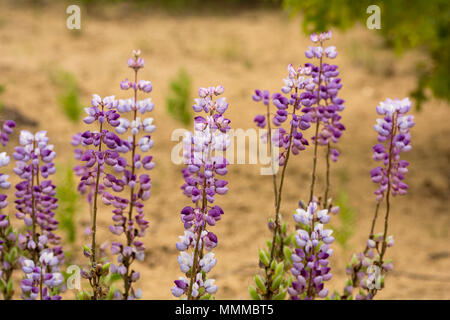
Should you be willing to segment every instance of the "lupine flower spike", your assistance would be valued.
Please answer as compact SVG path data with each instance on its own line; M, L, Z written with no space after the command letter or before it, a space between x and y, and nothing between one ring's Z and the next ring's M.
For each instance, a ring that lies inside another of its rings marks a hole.
M119 163L119 150L121 150L123 143L117 135L107 129L107 124L112 127L116 127L120 124L119 120L120 116L116 110L118 102L113 96L102 98L95 94L91 102L92 107L84 109L88 115L84 119L84 123L95 126L93 130L89 130L74 136L72 140L72 144L79 147L75 150L75 158L84 164L74 167L76 174L81 178L77 189L82 193L87 193L91 211L91 226L88 233L91 237L91 244L84 246L84 255L90 259L89 270L82 270L81 276L89 281L92 290L91 294L85 291L81 292L79 298L96 300L105 298L108 293L108 289L104 284L103 277L109 272L109 263L103 263L100 254L101 250L97 246L97 221L99 198L106 187L111 187L106 171L106 167L115 168Z
M221 86L199 89L199 98L195 99L195 104L193 108L195 112L204 112L206 116L196 116L194 132L187 133L184 139L184 154L186 167L182 170L185 182L182 187L183 193L192 201L193 205L184 207L181 211L181 219L185 227L184 235L179 237L176 247L180 252L178 259L180 270L186 275L174 281L175 285L171 289L174 297L183 297L188 300L211 299L218 289L214 279L207 275L215 265L217 261L212 250L218 245L218 237L208 229L216 224L224 213L221 207L213 204L217 195L222 195L228 192L227 181L220 178L227 173L228 161L222 155L231 142L228 134L230 121L223 115L228 107L225 97L213 99L223 93L225 89Z
M17 245L17 233L11 225L9 217L7 214L3 213L4 209L8 206L7 195L3 193L3 190L9 189L11 185L9 181L9 175L2 172L0 172L0 200L0 292L3 296L4 300L11 300L14 292L12 276L14 269L18 266L19 251ZM0 143L5 147L15 126L15 122L7 119L0 128ZM4 168L8 166L10 162L10 156L5 152L0 152L0 168Z
M260 264L264 270L264 278L257 274L254 279L257 288L250 286L249 291L252 298L257 299L261 298L268 299L283 299L286 295L284 283L284 271L290 267L283 262L291 255L289 248L293 237L287 235L287 224L282 224L280 212L284 179L291 154L297 155L306 148L309 144L302 132L310 127L310 117L300 113L302 92L314 88L314 84L310 78L312 69L307 66L295 69L292 65L287 65L288 76L284 81L285 86L281 89L282 93L275 93L271 96L269 91L254 90L253 101L262 101L266 108L266 115L257 115L254 120L259 128L267 128L267 133L263 133L263 137L268 143L271 160L274 198L274 218L270 220L268 225L272 235L272 240L267 241L269 251L259 250ZM276 113L272 116L270 108L271 100L277 109ZM278 183L276 172L279 166L282 168L280 181ZM276 160L275 151L280 151ZM286 128L282 125L287 124ZM273 131L272 126L276 127Z
M266 115L257 115L254 120L259 128L268 127L267 139L273 158L274 150L272 144L281 150L277 160L279 165L283 166L279 185L274 172L273 178L275 205L275 218L269 222L269 228L273 229L273 240L268 242L269 252L261 250L260 255L261 264L265 266L265 280L256 275L255 280L258 290L252 287L249 288L251 296L255 298L264 297L265 299L280 298L285 296L286 291L276 289L273 293L272 282L279 282L274 276L274 272L277 267L277 263L286 262L283 266L287 269L291 254L289 247L293 237L286 234L287 225L282 225L280 214L282 191L285 173L291 152L296 155L310 144L301 131L307 130L312 124L316 123L316 131L313 137L315 157L311 190L314 190L317 149L318 144L328 146L327 165L329 165L329 158L336 160L339 151L330 148L331 143L336 143L344 129L338 113L344 109L343 100L337 98L337 94L342 85L337 77L338 73L336 65L330 65L321 62L324 56L333 59L338 55L334 47L323 48L323 42L331 38L331 31L320 35L312 34L311 39L314 43L319 42L320 46L314 47L310 46L306 52L306 58L320 58L320 63L318 67L308 62L296 69L292 65L288 66L288 77L283 79L284 85L281 89L281 93L276 93L271 96L269 92L256 90L252 98L256 101L262 101L267 107ZM276 113L272 116L270 109L271 100L277 109ZM281 126L290 118L288 129ZM272 133L271 125L278 129ZM329 170L327 170L327 181L329 181ZM262 261L267 259L268 266ZM319 133L319 124L323 127ZM283 269L279 266L277 270Z
M384 275L393 268L392 261L384 259L387 248L394 245L394 239L392 235L388 236L388 231L390 208L390 196L405 195L408 187L403 181L407 172L408 162L400 158L401 153L411 151L411 146L410 142L411 138L409 131L414 125L414 117L407 114L411 107L411 103L408 98L400 100L394 100L388 99L378 105L375 111L384 118L378 119L374 128L378 135L378 143L373 148L373 160L382 162L382 166L375 167L370 173L372 181L380 187L375 191L376 203L375 212L365 250L357 255L353 255L351 261L347 266L347 273L349 277L346 283L341 299L348 299L353 297L353 288L360 288L356 294L356 299L372 299L384 286ZM374 233L376 223L380 207L384 200L386 211L384 219L384 230L380 233Z
M55 218L55 210L58 205L55 196L55 186L48 177L55 173L54 159L56 154L51 145L45 131L40 131L34 134L23 129L20 134L20 147L16 147L13 156L16 161L16 167L14 171L21 180L16 186L16 217L24 221L27 228L24 234L18 235L18 243L20 248L28 256L21 258L22 269L25 273L25 277L21 284L23 299L60 299L58 288L62 283L62 277L59 271L59 267L64 261L64 254L60 245L60 237L54 233L58 226L58 222ZM50 257L51 263L48 262L46 257ZM39 277L33 273L39 273Z
M155 167L152 156L147 154L153 145L151 134L155 129L152 117L142 118L155 107L150 98L138 101L137 97L139 92L148 93L152 92L152 85L150 81L144 80L138 80L138 72L146 64L140 56L140 51L135 51L132 58L128 59L128 66L134 70L134 81L123 80L120 86L124 90L132 89L134 96L130 99L118 101L117 109L122 115L131 114L131 121L122 116L119 120L119 125L115 128L118 134L130 134L122 143L120 153L128 153L129 161L123 155L118 158L114 170L122 177L117 178L110 174L106 175L104 184L114 191L115 195L105 191L102 197L104 204L113 206L113 225L109 227L111 232L118 236L125 235L124 242L116 241L112 243L111 252L117 256L118 265L111 264L111 272L120 274L123 279L124 289L120 298L125 299L141 298L141 289L135 290L132 285L140 278L140 273L132 269L132 264L135 260L144 261L145 249L144 243L138 238L143 238L149 224L144 215L144 201L150 198L151 178L146 172L138 173L140 171L149 171ZM122 191L123 195L119 195Z
M294 278L288 291L292 299L296 300L300 299L311 300L317 297L324 298L328 296L328 289L325 288L325 282L332 278L331 269L329 265L329 259L334 251L329 247L334 241L332 235L332 230L323 228L330 220L330 216L327 209L319 210L317 202L311 202L306 209L302 202L293 219L297 222L297 230L295 236L296 248L291 258L293 263L291 271Z
M312 82L316 85L303 93L301 97L303 107L302 111L309 115L315 125L315 132L312 138L314 142L314 154L309 203L313 200L316 177L318 150L318 145L326 147L326 184L324 196L321 202L323 208L331 209L331 202L328 198L330 183L330 160L337 161L339 154L338 149L334 146L338 141L345 129L344 125L341 122L341 117L339 113L344 110L344 100L338 97L338 93L342 86L337 65L332 65L324 62L324 58L333 59L338 55L335 46L324 47L324 42L331 39L332 35L330 31L319 34L312 34L309 39L317 46L309 46L304 55L310 59L319 59L318 67L310 63L306 64L312 69Z

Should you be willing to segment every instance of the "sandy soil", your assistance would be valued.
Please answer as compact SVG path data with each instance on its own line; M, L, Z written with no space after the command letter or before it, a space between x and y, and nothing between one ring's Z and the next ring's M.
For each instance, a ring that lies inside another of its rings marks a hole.
M119 8L110 10L83 9L81 33L76 33L65 28L65 8L61 6L27 8L0 1L0 57L1 83L7 86L0 99L21 118L29 120L21 123L21 128L46 129L58 152L56 162L68 165L73 157L69 137L86 126L72 124L63 114L56 101L57 87L51 79L52 70L61 69L73 73L79 81L82 101L88 104L91 94L125 96L119 88L119 81L132 75L125 63L132 49L140 48L148 64L140 76L153 82L155 91L151 94L156 106L153 116L156 120L155 147L152 152L158 165L152 174L153 196L146 206L146 214L151 223L145 242L148 249L147 260L138 266L142 274L139 284L147 299L171 299L170 289L173 280L180 276L174 243L183 231L179 218L179 210L188 203L179 190L182 183L181 168L170 161L170 151L176 142L170 141L171 132L181 126L165 112L165 98L168 92L168 82L183 66L193 78L193 96L199 86L223 84L230 104L229 116L234 128L253 128L253 116L261 111L261 105L251 102L251 93L256 88L279 90L289 62L297 65L305 62L303 51L309 40L300 31L299 20L289 20L283 13L260 11L234 12L217 15L196 15L174 16L154 11L128 12ZM385 290L378 297L386 299L450 299L449 203L448 198L450 148L448 144L450 108L447 104L431 99L416 116L416 126L412 132L414 149L404 157L412 164L406 181L410 186L409 195L394 200L390 232L395 235L396 245L388 253L396 268L388 277ZM416 52L397 58L383 47L376 34L358 27L345 34L336 32L333 41L341 55L335 61L339 64L344 85L341 95L347 102L343 118L347 130L340 144L342 155L339 162L333 166L333 193L343 190L349 194L351 206L357 211L354 232L346 249L336 244L335 255L332 260L334 277L328 286L341 290L345 279L344 268L352 252L363 248L374 206L373 186L369 177L369 170L374 164L371 158L371 147L377 139L372 127L376 117L375 106L387 97L405 97L414 86L413 62L421 57ZM263 247L265 238L269 235L266 225L272 203L270 177L259 175L259 165L231 165L229 176L230 193L217 201L225 209L225 216L216 228L220 244L215 252L219 260L213 274L220 286L217 299L248 299L247 287L257 269L257 249ZM298 201L308 195L312 149L291 161L288 172L282 209L285 219L290 221ZM100 239L110 242L113 238L107 230L111 215L106 208L100 214ZM78 216L78 244L86 243L81 231L90 219L85 205L81 204ZM83 264L87 261L80 254L73 259L75 264ZM35 128L31 121L39 122Z

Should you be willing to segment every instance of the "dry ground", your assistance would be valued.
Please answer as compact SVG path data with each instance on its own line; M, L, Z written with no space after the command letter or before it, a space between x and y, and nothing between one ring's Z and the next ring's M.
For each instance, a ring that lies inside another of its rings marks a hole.
M151 223L145 242L148 249L147 260L137 267L143 272L139 283L146 299L171 299L170 287L179 274L174 243L183 231L179 218L179 210L188 203L179 190L182 183L181 168L171 163L170 152L175 143L170 140L171 131L181 126L165 113L165 98L168 91L168 81L183 67L193 76L193 96L199 86L223 84L230 104L229 114L234 128L253 128L253 116L261 111L261 105L251 102L251 93L256 87L279 91L288 63L298 65L305 62L303 51L310 40L300 32L299 20L291 20L279 12L255 11L225 13L220 15L195 15L173 16L156 11L130 12L121 9L90 9L83 12L81 33L75 33L65 28L65 6L29 8L0 1L0 82L7 87L0 100L9 108L38 123L37 127L32 128L29 122L22 122L22 128L46 129L58 152L56 162L70 164L72 153L69 143L71 135L86 126L72 124L63 114L56 101L58 89L51 80L52 70L61 69L73 73L79 81L83 101L88 103L91 94L126 96L119 89L119 81L132 75L125 65L132 49L140 48L148 64L140 76L153 82L155 91L151 94L156 106L153 116L158 127L154 135L156 145L152 152L158 165L152 174L153 196L146 206L146 214ZM379 297L386 299L450 299L450 283L449 214L448 205L450 148L448 144L450 107L442 102L430 100L421 112L415 114L417 123L412 132L414 149L404 157L412 163L407 179L410 186L409 195L394 200L390 232L395 235L396 245L389 252L395 267ZM332 260L334 276L329 288L343 288L344 268L352 252L363 248L374 206L373 187L368 172L373 165L371 149L376 137L372 127L376 117L375 106L387 97L405 97L414 86L413 61L420 57L416 54L408 54L398 59L385 50L374 33L358 27L345 34L336 32L332 41L340 53L338 59L344 85L341 95L347 102L343 118L347 130L340 144L342 155L339 162L333 166L333 193L343 190L350 196L350 205L357 211L354 232L346 249L336 244L335 255ZM257 249L263 246L268 233L266 225L272 203L270 177L259 175L259 165L231 165L229 174L230 192L218 201L226 213L216 229L220 244L216 251L219 261L213 273L220 286L217 299L248 299L247 287L257 269ZM290 221L297 202L308 195L311 149L292 160L289 166L282 211L286 220ZM89 223L88 211L81 203L78 215L78 244L88 241L82 235L83 227ZM103 209L100 216L100 239L111 242L112 237L107 230L111 214ZM87 263L82 256L78 254L73 263Z

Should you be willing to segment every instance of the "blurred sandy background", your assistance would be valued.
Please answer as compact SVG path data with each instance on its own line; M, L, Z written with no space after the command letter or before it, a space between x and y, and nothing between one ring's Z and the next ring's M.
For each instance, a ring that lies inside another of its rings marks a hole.
M230 106L228 114L234 128L253 128L253 116L264 111L250 99L254 88L280 90L288 63L298 65L307 61L303 53L309 42L308 37L301 33L299 19L290 19L279 10L227 10L214 13L174 15L160 10L128 10L127 6L82 8L81 33L66 29L66 4L30 6L3 0L0 4L0 83L6 87L0 98L4 106L0 118L14 117L21 129L46 130L57 151L57 163L61 166L74 164L70 136L87 127L81 123L75 126L63 113L56 98L59 89L51 77L56 69L72 73L78 81L81 101L87 105L92 94L128 97L119 87L119 82L132 74L125 64L133 49L140 48L147 63L139 77L153 81L154 89L151 96L156 106L153 114L156 124L154 156L157 166L152 172L153 192L151 200L146 203L146 215L151 224L146 239L147 259L136 268L142 272L137 286L143 289L145 299L171 299L170 286L181 274L176 261L177 253L174 245L183 230L179 217L179 210L190 202L179 191L183 181L179 166L172 164L169 153L176 142L169 141L172 131L183 126L167 114L164 104L170 81L183 67L193 78L191 97L195 97L198 87L222 84ZM386 287L378 297L386 299L450 299L449 201L448 196L450 186L449 105L432 99L425 104L421 112L413 111L417 124L412 130L412 151L404 156L411 164L407 179L410 189L407 196L394 199L390 230L397 244L387 253L394 263L394 270L386 279ZM369 31L361 26L344 33L335 32L331 44L336 45L339 55L335 61L339 66L344 86L339 96L347 101L342 122L348 127L340 143L342 155L338 163L333 165L332 194L348 193L350 205L356 214L351 237L345 248L337 243L332 261L334 277L328 288L342 290L345 278L345 265L353 252L363 248L374 208L374 185L370 180L369 171L375 165L370 156L377 136L372 128L376 118L375 105L388 97L404 97L414 88L415 80L412 68L414 61L423 57L413 51L398 58L383 46L375 31ZM219 262L212 273L219 285L218 299L248 299L247 289L257 268L257 249L263 247L269 232L266 227L272 206L271 178L259 174L260 165L232 165L229 170L230 192L217 200L226 213L215 229L220 241L216 253ZM282 209L285 220L290 222L298 201L309 194L312 148L290 160ZM77 244L88 243L83 231L89 223L89 214L85 205L80 201L77 216ZM100 241L110 241L114 238L107 230L111 217L108 208L102 208L99 219ZM87 262L78 250L71 263L83 265ZM8 147L9 151L18 140L17 133ZM334 217L333 225L339 227L339 219ZM67 298L75 297L69 291Z

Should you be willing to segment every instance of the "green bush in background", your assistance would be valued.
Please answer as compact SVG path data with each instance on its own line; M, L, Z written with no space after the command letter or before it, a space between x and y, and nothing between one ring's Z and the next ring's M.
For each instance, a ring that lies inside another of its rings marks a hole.
M59 182L56 189L56 196L58 199L58 207L56 211L56 214L60 223L61 230L65 231L67 242L73 245L76 240L76 224L75 217L77 212L78 194L75 184L72 165L65 167L58 167L58 172L63 172L62 175L58 177Z
M345 249L349 240L354 233L355 213L354 209L350 206L348 193L344 191L340 191L336 200L335 205L340 207L340 211L337 217L339 221L339 227L332 224L332 228L334 232L334 236L337 242Z
M1 84L0 85L0 94L2 94L5 90L5 86ZM3 103L4 102L0 101L0 113L3 109Z
M80 101L79 94L80 96L78 84L75 75L67 71L59 70L55 70L51 75L52 80L57 86L59 92L57 96L57 101L61 109L69 120L75 123L78 123L83 113L83 106Z
M185 125L189 125L191 120L190 103L191 78L187 72L183 69L181 69L173 80L170 81L169 86L169 93L166 99L166 108L168 113L175 119L181 122Z
M387 0L383 1L363 0L336 0L332 1L316 0L283 0L283 7L292 14L301 14L303 18L303 28L306 33L314 31L324 31L332 27L347 29L353 26L356 21L365 24L370 14L365 13L368 5L378 5L381 10L381 29L377 30L384 38L389 46L393 48L396 53L401 53L408 49L419 48L427 53L431 60L429 64L422 64L417 66L417 88L412 92L412 96L416 99L418 108L426 100L425 89L429 87L435 96L450 101L450 77L449 73L450 67L450 2L446 0L412 1L408 0Z

